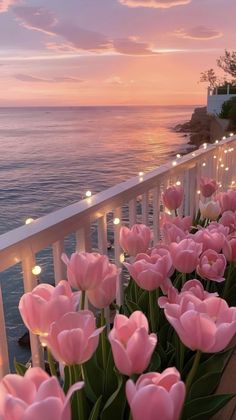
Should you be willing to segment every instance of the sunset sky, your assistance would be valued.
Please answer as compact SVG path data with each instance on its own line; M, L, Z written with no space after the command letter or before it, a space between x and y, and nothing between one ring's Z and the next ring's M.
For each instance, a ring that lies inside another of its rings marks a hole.
M204 104L206 100L206 86L198 83L200 72L215 66L216 58L223 54L225 48L236 51L236 32L235 28L236 0L21 0L0 0L0 106L88 105Z

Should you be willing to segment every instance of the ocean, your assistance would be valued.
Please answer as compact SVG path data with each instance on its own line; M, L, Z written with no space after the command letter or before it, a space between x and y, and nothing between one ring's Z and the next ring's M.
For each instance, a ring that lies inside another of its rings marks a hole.
M186 150L188 138L174 131L174 126L189 119L195 106L191 106L105 107L84 107L0 108L0 189L1 195L0 234L22 225L28 217L37 218L82 199L86 191L90 190L94 194L136 175L141 171L149 171L162 164L169 158ZM17 307L20 296L23 292L20 265L0 274L4 303L11 363L14 355L21 361L25 361L29 355L17 343L18 338L26 331L22 324ZM40 281L52 281L50 268L51 254L46 250L39 255L43 270ZM68 245L69 252L73 248Z

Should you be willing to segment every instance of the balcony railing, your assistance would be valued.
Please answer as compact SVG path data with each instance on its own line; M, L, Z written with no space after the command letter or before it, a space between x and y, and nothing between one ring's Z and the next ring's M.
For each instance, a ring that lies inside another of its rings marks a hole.
M95 229L97 237L97 250L103 254L107 254L108 231L112 231L114 238L114 259L117 265L121 265L123 256L119 243L119 231L126 208L126 222L131 226L138 221L152 226L155 243L160 237L159 217L161 206L161 194L163 189L170 185L182 183L184 190L184 202L181 210L182 214L194 215L198 206L199 197L198 190L198 184L200 176L209 176L218 180L222 190L233 187L236 180L236 136L232 135L212 145L204 145L196 151L175 159L148 173L140 173L135 177L100 193L33 221L31 224L20 227L0 236L0 273L18 263L22 264L22 279L25 292L31 291L37 284L37 278L31 270L37 265L36 258L36 253L52 246L55 284L65 277L65 268L61 258L64 247L65 238L74 232L76 238L76 250L81 251L92 251L91 231ZM9 361L2 293L0 288L0 378L9 372ZM30 334L32 361L33 365L37 366L42 364L42 351L37 336ZM117 303L122 304L123 280L121 274L120 285L117 295Z

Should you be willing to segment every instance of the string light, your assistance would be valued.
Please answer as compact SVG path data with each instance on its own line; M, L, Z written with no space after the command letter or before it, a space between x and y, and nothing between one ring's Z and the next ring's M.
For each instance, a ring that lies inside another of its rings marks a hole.
M25 222L26 226L27 225L33 222L35 220L32 218L27 218Z
M139 177L142 177L144 174L145 173L141 171L140 173L139 171Z
M235 183L235 181L233 181L232 180L231 185L234 185Z
M207 143L203 143L203 148L206 149L207 147Z
M229 152L226 150L224 150L224 153L227 154Z
M232 131L230 134L230 137L234 136L234 133Z
M179 182L178 180L176 183L177 186L180 186L181 184L180 180Z
M227 167L226 166L225 171L228 171L229 169L229 167Z
M224 166L223 162L220 166L221 167L223 168Z
M215 144L218 144L219 142L219 140L215 140Z
M114 217L113 224L116 225L120 224L120 220L117 216L115 219Z
M200 195L201 193L200 189L199 191L198 189L197 194Z
M205 167L206 165L205 161L203 164L202 162L202 166Z
M224 136L223 135L222 140L226 140L226 136Z
M123 253L121 255L120 253L120 257L119 260L120 258L120 263L123 263L125 261L125 257Z
M37 265L32 268L32 273L36 276L40 274L42 270L40 266Z
M215 159L218 157L215 155L212 157Z
M176 161L172 161L172 166L176 166L177 164L177 162Z
M88 198L92 196L92 192L88 190L87 192L86 190L85 196Z
M177 154L176 157L177 159L181 158L181 154Z

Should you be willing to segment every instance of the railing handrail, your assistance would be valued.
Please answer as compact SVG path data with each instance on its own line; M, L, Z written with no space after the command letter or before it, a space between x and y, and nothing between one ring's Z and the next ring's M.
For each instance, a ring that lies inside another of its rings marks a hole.
M33 254L39 251L84 226L89 221L91 223L106 213L111 211L123 204L126 198L129 200L133 197L140 195L146 191L152 189L157 181L162 179L167 173L172 174L177 174L179 170L189 169L196 164L200 158L207 158L209 153L225 144L236 140L236 136L232 136L216 144L212 144L189 153L181 157L181 159L174 159L176 165L173 165L173 160L151 171L146 173L141 177L137 176L119 184L109 188L97 194L41 217L35 220L28 225L24 225L1 235L0 238L0 272L23 260L26 251L30 249Z

